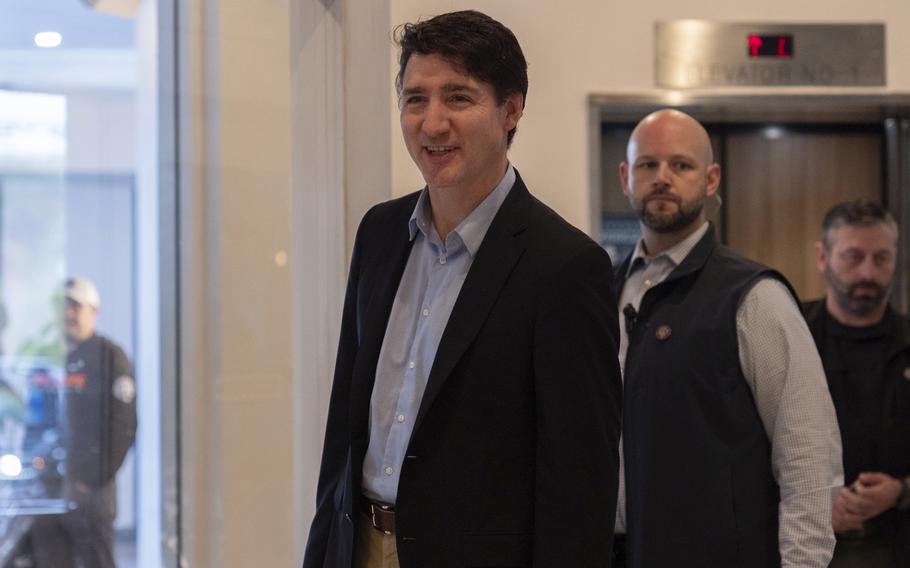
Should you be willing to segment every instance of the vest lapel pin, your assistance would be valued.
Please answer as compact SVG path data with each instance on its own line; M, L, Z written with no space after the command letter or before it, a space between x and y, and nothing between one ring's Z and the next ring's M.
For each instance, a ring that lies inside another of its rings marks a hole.
M672 333L672 328L668 325L662 325L657 328L655 333L655 337L660 341L666 340L670 337Z

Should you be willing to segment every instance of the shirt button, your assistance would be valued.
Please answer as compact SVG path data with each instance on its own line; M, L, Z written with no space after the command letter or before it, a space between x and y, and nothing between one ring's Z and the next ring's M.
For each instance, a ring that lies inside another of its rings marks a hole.
M440 257L439 259L439 263L442 265L446 264L447 260L446 257Z
M401 423L405 421L405 416L402 414L401 414L397 416L397 420L400 424Z
M387 475L391 475L394 473L394 469L390 466L387 466L384 471Z
M645 286L650 287L652 284L650 279L644 281Z
M429 315L429 309L425 308L422 311L422 315L425 317Z
M409 362L408 366L410 369L414 369L416 365L415 362L411 361L412 362Z

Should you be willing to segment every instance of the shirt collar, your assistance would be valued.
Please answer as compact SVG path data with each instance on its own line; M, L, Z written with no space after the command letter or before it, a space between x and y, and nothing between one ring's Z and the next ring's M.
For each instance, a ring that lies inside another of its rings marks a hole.
M650 258L645 252L643 239L640 240L636 246L631 259L627 276L640 266L648 263L658 258L665 258L670 261L674 267L679 265L688 255L705 234L710 226L709 222L705 221L704 224L686 238L660 254Z
M492 221L516 181L516 174L513 166L509 163L505 174L488 196L453 230L463 242L469 254L473 257L479 248ZM428 190L426 186L421 192L414 210L409 220L409 230L410 240L414 240L419 230L426 238L431 239L432 217Z

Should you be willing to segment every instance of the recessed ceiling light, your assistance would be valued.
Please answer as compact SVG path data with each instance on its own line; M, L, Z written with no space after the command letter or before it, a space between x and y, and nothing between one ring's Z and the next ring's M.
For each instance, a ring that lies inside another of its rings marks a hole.
M779 139L783 137L785 133L785 129L783 127L775 125L769 125L764 128L763 131L765 138L774 140Z
M34 35L34 41L36 46L44 48L51 48L59 46L62 41L62 37L60 33L50 31L45 32L40 32Z

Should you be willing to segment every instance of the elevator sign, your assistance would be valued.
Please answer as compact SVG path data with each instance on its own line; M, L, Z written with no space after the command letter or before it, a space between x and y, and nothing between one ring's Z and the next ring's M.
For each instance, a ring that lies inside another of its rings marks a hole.
M839 25L813 24L808 25L728 23L699 20L678 20L656 23L656 82L659 87L676 88L730 87L845 86L885 86L884 24Z

